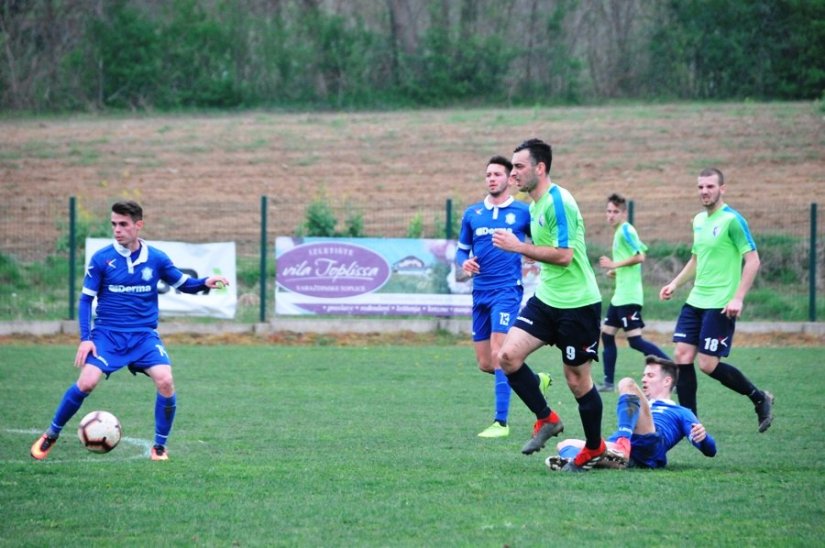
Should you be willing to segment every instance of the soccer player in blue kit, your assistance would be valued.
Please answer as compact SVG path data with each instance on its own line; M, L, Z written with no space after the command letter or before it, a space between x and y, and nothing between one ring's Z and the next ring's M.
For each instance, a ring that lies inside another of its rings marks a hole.
M667 452L685 438L706 457L714 457L717 452L715 440L705 429L691 410L672 401L671 396L677 382L679 368L674 362L657 356L648 355L646 361L640 388L632 378L623 378L618 385L620 394L617 404L617 431L607 439L608 453L595 467L618 468L628 467L662 468L667 465ZM567 462L572 460L584 444L583 440L567 439L557 445L558 455L548 457L544 463L552 470L561 470Z
M510 192L511 162L502 156L494 156L488 161L485 179L488 193L484 200L468 207L463 214L455 261L464 272L472 277L473 288L472 333L478 367L483 372L494 375L495 416L493 423L478 435L483 438L497 438L509 435L508 417L511 388L498 362L498 354L507 332L517 316L523 296L521 255L494 247L492 243L492 233L500 230L511 232L522 242L530 234L530 219L529 206L514 199ZM541 390L546 390L550 383L550 377L544 373L538 373Z
M179 270L164 252L147 245L139 236L144 224L142 207L132 200L114 203L111 209L111 223L115 242L96 252L87 266L78 309L80 340L74 363L81 370L78 380L65 393L56 410L49 429L31 446L31 456L39 461L45 459L55 444L65 424L73 417L104 375L108 376L126 366L133 372L143 372L153 380L157 390L155 406L155 437L150 456L152 460L169 460L165 445L175 417L176 399L170 359L156 330L158 322L158 282L162 280L179 291L192 294L228 285L229 281L221 275L194 279ZM97 318L92 329L92 303L97 297Z

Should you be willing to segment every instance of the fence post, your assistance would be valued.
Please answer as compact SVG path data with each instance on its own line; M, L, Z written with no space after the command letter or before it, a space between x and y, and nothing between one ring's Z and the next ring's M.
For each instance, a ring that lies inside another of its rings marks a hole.
M817 203L810 203L810 240L809 263L809 321L816 322L816 274L817 252Z
M446 219L445 236L448 240L452 238L452 199L448 198L445 205L446 211Z
M268 255L267 236L267 219L268 209L267 204L268 200L267 196L261 196L261 228L260 251L260 307L259 318L261 323L266 322L266 297L267 285L266 281L267 273L267 259Z
M68 316L69 320L75 320L75 302L76 262L76 247L75 243L76 237L76 197L72 195L69 199L69 233L68 237L69 265L69 274L68 309L69 313Z
M633 200L629 200L628 203L628 223L632 225L634 225L634 217L635 203Z

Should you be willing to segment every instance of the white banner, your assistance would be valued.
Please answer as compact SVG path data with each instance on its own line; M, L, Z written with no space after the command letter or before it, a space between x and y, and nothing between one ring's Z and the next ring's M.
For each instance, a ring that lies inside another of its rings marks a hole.
M427 239L277 237L276 243L275 315L390 315L459 317L472 315L472 282L454 263L456 244L455 240ZM532 295L540 268L534 262L523 265L523 281L525 288L525 300Z
M146 241L148 245L155 247L167 254L178 269L194 278L198 278L215 275L222 275L230 281L230 285L222 289L212 289L208 293L196 294L186 294L175 290L162 282L159 285L159 311L161 317L182 316L197 316L230 319L234 319L237 302L236 267L236 251L234 242L195 244L171 241ZM111 238L86 238L86 265L90 261L93 254L100 249L114 242Z

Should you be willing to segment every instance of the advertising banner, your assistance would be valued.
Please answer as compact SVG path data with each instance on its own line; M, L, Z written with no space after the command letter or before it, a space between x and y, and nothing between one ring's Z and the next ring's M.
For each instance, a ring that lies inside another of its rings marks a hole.
M277 237L275 250L276 262L275 313L282 315L385 315L470 316L472 305L472 282L458 271L454 263L456 244L455 240L437 239L332 238L309 238Z
M235 242L197 244L169 241L149 241L145 242L150 246L155 247L166 253L180 270L194 278L216 275L223 275L230 281L230 285L222 289L214 289L198 294L184 294L161 282L159 286L159 309L161 317L184 316L196 316L226 319L234 319L237 301ZM88 264L93 254L105 246L113 243L112 238L86 238L86 264Z

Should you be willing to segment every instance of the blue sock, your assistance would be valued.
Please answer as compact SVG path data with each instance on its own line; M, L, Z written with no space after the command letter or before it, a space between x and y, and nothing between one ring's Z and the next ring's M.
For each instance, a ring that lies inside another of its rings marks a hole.
M49 437L58 437L66 423L73 417L80 408L84 400L88 395L88 393L83 392L78 388L76 384L72 384L70 388L65 392L61 401L57 408L48 431Z
M628 337L628 342L630 347L640 352L644 355L653 355L665 359L671 359L657 346L641 337L643 336L639 335L634 337Z
M603 351L603 359L604 381L605 383L614 384L615 367L617 358L617 348L615 342L615 336L604 333L602 333Z
M494 374L495 376L495 385L494 389L495 395L495 410L496 408L495 420L506 425L508 418L511 390L510 386L504 373L501 369L496 369Z
M621 394L618 399L616 411L617 417L617 433L624 437L630 438L637 424L640 412L640 398L634 394Z
M176 408L176 393L168 398L158 393L156 397L155 412L155 444L165 446L174 420Z
M591 449L597 449L601 441L601 425L603 409L602 401L597 389L594 385L591 390L583 396L577 399L579 412L586 440L586 446Z

